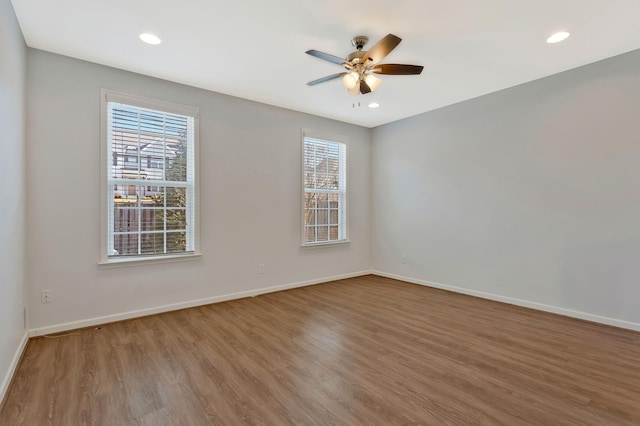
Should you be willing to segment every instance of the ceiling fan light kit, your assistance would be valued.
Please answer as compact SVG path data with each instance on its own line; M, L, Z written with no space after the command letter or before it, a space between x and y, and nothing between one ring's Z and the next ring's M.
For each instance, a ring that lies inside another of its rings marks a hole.
M420 75L424 66L399 64L379 64L402 40L398 37L389 33L367 51L362 50L369 40L367 36L357 36L352 39L351 43L357 50L349 54L345 59L315 50L309 50L304 53L343 66L346 71L321 78L307 83L307 85L312 86L328 81L341 78L350 95L366 94L374 91L381 85L381 80L372 74L403 75Z
M348 89L353 89L358 83L360 79L360 77L358 73L354 71L353 72L347 73L343 76L343 82L344 86Z
M364 80L370 88L372 92L376 90L380 84L382 80L378 78L371 74L367 74Z

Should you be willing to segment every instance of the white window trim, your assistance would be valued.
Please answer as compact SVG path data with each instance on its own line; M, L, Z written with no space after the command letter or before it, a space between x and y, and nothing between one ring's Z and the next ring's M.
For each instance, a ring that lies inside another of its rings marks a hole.
M200 186L199 163L199 108L191 106L125 93L104 89L100 89L100 223L100 258L98 263L101 267L142 265L173 262L185 260L195 260L201 258L200 247ZM108 123L107 119L108 111L108 102L117 102L155 110L159 110L175 114L190 116L194 118L194 200L195 204L194 215L194 251L185 254L175 253L163 255L128 256L124 258L109 258L107 249L109 237L108 226L109 222L108 213L108 199L109 193L108 178L110 159L107 152L108 140Z
M202 257L201 253L177 254L173 253L168 255L158 256L132 257L110 259L105 262L100 261L98 264L99 269L108 268L115 268L165 263L172 263L177 262L197 260Z
M300 191L301 197L299 219L300 217L301 248L312 248L338 246L351 243L350 236L350 192L349 187L350 183L349 170L350 170L349 163L350 159L348 137L325 132L317 131L302 127L300 145L300 167L301 173L299 181L300 183ZM345 207L346 211L345 218L345 239L333 241L309 242L305 242L305 233L304 212L305 208L304 165L304 141L305 137L315 138L332 142L341 143L345 145L345 153L346 159L345 170L347 186L345 197Z

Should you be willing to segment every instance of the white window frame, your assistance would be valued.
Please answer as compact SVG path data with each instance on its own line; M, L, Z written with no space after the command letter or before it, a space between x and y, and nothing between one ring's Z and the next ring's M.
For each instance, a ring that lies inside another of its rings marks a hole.
M100 98L101 122L100 129L100 213L100 253L99 266L125 266L193 260L201 257L200 248L200 216L199 212L200 200L199 157L199 108L121 92L104 89L100 89ZM109 124L108 119L108 102L115 102L130 105L136 107L193 117L194 121L194 141L193 148L194 162L193 173L194 177L193 184L193 238L189 245L192 249L184 253L157 254L149 255L114 257L110 257L108 250L112 236L110 230L113 226L110 211L112 207L110 200L113 196L113 190L110 184L109 174L111 173L112 153L108 151L109 142L108 137Z
M300 145L301 149L301 175L300 179L301 191L301 210L300 214L301 226L301 245L303 248L312 247L320 247L346 244L350 243L349 232L350 228L349 223L349 165L348 138L344 136L307 129L302 128L302 132ZM344 167L344 181L340 184L345 189L341 189L342 202L340 204L338 231L340 236L338 240L333 240L313 242L305 242L305 195L308 191L305 187L305 171L304 167L305 159L305 138L317 139L342 145L344 156L340 167Z

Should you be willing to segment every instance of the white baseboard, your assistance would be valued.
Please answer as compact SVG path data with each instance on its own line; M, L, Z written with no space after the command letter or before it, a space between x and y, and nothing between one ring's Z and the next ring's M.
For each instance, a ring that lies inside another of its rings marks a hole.
M27 343L29 339L29 334L26 330L15 352L8 369L0 385L0 405L2 402L7 392L12 379L18 366L19 362Z
M352 273L293 283L240 292L217 296L181 302L149 308L98 317L91 318L48 326L29 330L29 336L32 337L55 333L93 326L171 311L237 299L257 296L263 294L328 282L343 279L367 275L374 272L367 270Z
M640 323L636 323L568 309L525 300L508 297L495 294L472 290L461 287L447 285L414 278L378 271L371 271L372 274L380 276L399 280L411 283L477 297L538 310L594 322L636 331L640 331Z

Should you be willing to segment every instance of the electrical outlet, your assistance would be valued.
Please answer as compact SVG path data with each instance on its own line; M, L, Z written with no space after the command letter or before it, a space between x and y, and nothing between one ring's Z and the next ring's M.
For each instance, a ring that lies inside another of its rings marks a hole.
M264 274L265 272L265 265L263 264L259 264L258 267L258 273L260 274Z
M404 254L402 254L401 257L401 264L406 264L407 262L407 256Z
M43 290L41 293L41 303L51 303L51 290Z

